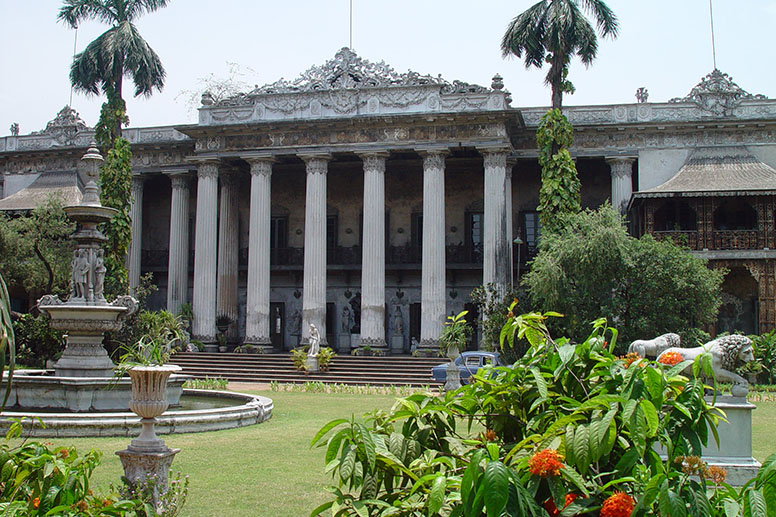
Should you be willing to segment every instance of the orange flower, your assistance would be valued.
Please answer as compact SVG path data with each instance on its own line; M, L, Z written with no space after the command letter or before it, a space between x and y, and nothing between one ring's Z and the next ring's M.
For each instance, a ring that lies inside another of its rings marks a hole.
M714 485L721 485L725 481L727 473L725 469L719 466L715 465L711 465L706 468L703 473L703 477L710 480Z
M581 497L580 494L572 493L570 493L565 496L565 502L564 509L575 501L576 499Z
M529 460L529 470L532 475L534 475L545 478L554 477L560 475L560 470L562 467L562 459L555 449L545 449L533 455Z
M630 352L621 358L625 361L625 365L627 369L631 364L632 364L637 361L641 359L641 358L638 354L634 352Z
M37 497L32 500L32 505L35 509L39 508L40 503L40 499L41 498Z
M497 437L495 431L491 429L487 429L484 436L485 440L491 442L496 441Z
M635 502L632 497L622 492L616 492L604 501L600 513L600 517L630 517L635 506Z
M684 360L683 356L680 353L672 351L667 351L660 355L657 360L659 363L670 366L676 365Z
M543 507L546 511L550 517L557 517L560 515L560 511L557 508L552 497L551 497L543 503Z

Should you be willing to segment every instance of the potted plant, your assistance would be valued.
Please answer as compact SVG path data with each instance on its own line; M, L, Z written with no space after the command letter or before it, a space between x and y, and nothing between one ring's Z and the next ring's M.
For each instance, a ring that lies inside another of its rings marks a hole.
M143 335L134 345L122 347L124 353L120 358L115 370L116 379L122 377L125 373L129 375L131 382L131 396L128 408L141 418L142 429L139 436L131 441L129 451L155 452L168 450L163 441L156 436L154 429L156 417L162 414L169 406L167 398L167 381L172 374L181 370L180 366L165 364L170 358L170 344L181 338L178 331L168 330Z
M185 303L180 306L178 315L184 327L187 331L190 330L190 326L193 319L193 311L191 303Z
M462 311L457 315L448 317L440 336L440 354L449 358L450 362L447 369L446 379L444 387L445 391L453 390L460 387L460 370L455 360L460 356L460 351L465 348L468 338L472 330L465 319L469 311Z
M226 335L222 332L218 332L220 333L216 336L218 344L218 350L220 353L224 353L228 351Z
M221 314L216 317L216 323L215 321L216 327L220 333L225 334L228 330L229 326L234 322L233 318L227 314Z

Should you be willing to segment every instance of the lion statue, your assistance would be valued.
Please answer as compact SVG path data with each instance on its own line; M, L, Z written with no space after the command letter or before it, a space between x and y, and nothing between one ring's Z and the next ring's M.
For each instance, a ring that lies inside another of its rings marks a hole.
M643 358L650 357L656 358L665 350L671 347L680 347L680 335L673 333L667 333L650 340L636 340L631 343L628 349L628 353L635 353Z
M665 353L675 352L681 355L684 360L693 360L704 352L708 352L713 356L712 367L717 381L728 381L740 386L744 387L744 394L749 382L734 371L739 366L754 361L753 345L750 339L742 335L728 335L713 340L699 347L689 348L672 347L665 350L658 357L658 362Z

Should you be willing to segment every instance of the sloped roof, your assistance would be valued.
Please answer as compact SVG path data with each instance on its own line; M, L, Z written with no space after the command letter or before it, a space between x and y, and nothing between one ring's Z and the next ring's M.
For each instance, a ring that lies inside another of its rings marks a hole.
M654 188L635 193L634 198L668 197L681 196L694 197L712 195L756 195L768 193L776 193L776 169L760 161L744 146L697 147L681 168L671 179Z
M7 211L20 211L31 210L47 201L51 195L60 196L62 204L66 206L80 203L82 194L79 184L78 176L76 171L57 171L43 173L25 188L7 197L0 200L0 210Z

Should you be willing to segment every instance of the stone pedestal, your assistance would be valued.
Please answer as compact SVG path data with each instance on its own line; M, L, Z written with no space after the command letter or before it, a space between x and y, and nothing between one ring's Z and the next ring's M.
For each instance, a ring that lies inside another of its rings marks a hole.
M752 455L752 411L757 407L748 402L745 397L722 396L717 398L715 407L723 411L728 422L720 422L717 427L720 441L718 446L709 432L709 445L703 448L702 459L711 465L717 465L726 469L727 473L726 482L734 486L740 486L756 476L757 472L761 465Z
M316 373L320 370L318 358L312 356L308 356L306 361L307 371L309 373Z
M349 354L351 350L351 334L340 334L338 341L338 352L341 354Z
M132 486L149 482L153 483L153 498L154 506L158 508L160 503L160 497L167 489L170 468L175 456L181 449L165 448L156 452L139 452L128 449L116 452L121 461L125 477Z
M390 349L392 354L402 354L404 351L404 340L402 336L394 335L391 338Z

